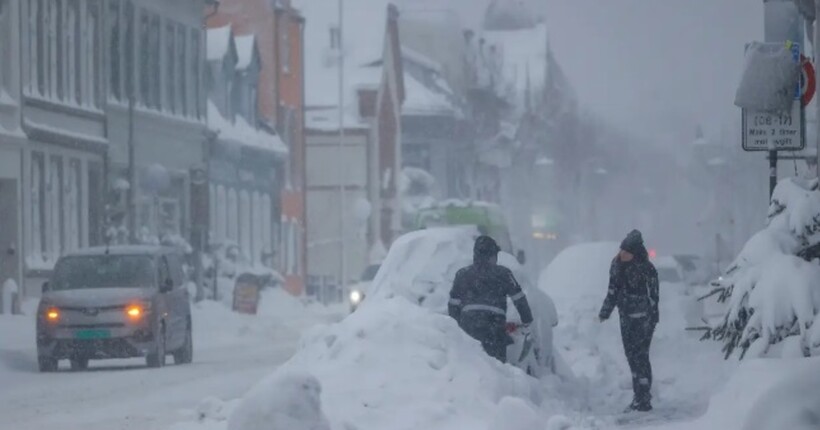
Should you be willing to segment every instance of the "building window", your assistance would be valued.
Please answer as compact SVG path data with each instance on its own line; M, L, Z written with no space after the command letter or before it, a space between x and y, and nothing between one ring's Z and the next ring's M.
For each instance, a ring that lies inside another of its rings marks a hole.
M283 20L285 21L280 34L280 62L282 66L282 70L286 73L290 72L291 65L290 34L290 23L288 18L284 16Z
M191 75L189 81L190 88L188 90L191 116L199 119L203 117L202 106L202 94L200 62L201 60L201 31L194 28L191 32L191 51L189 57L191 65L190 70Z
M339 28L335 26L333 26L329 29L330 31L330 47L332 50L336 50L340 48L340 35Z
M177 62L176 69L176 81L174 90L176 91L176 98L178 105L178 113L184 116L188 116L188 110L186 100L186 84L185 79L188 75L186 72L186 36L185 27L178 24L176 32L176 49L177 51L175 61Z
M146 12L140 15L139 33L140 57L139 63L140 75L139 83L140 87L139 92L142 103L146 106L154 106L151 97L151 49L149 31L150 33L150 19Z
M67 82L66 95L78 105L82 99L81 92L82 67L81 52L81 35L80 4L79 0L69 0L67 7L67 19L65 36L66 42L66 70Z
M167 56L165 64L167 72L165 78L165 89L167 104L167 110L171 112L178 112L176 101L176 92L174 87L176 82L176 74L175 70L177 62L177 56L175 47L176 35L175 25L169 22L166 26L166 30L164 43Z
M100 35L102 13L99 1L90 1L87 3L88 11L86 49L87 69L86 67L87 78L86 87L87 85L88 104L99 108L101 104L101 75L100 70L102 49Z
M117 100L122 100L122 76L121 72L122 60L121 54L123 50L121 39L121 35L120 2L116 0L109 0L109 16L108 20L109 26L109 84L111 95Z
M238 227L239 219L239 204L236 191L232 188L228 190L227 202L228 211L227 218L227 232L226 236L228 240L239 243L239 231Z
M30 256L39 262L44 261L44 252L46 248L46 234L45 229L46 221L45 200L46 196L45 179L45 158L44 154L36 152L32 152L31 157L31 170L30 168L31 179L31 252Z
M69 161L66 180L63 187L63 194L65 201L65 218L66 224L64 229L65 233L65 241L64 246L65 250L70 251L77 249L81 246L81 221L82 217L81 208L81 162L75 158Z
M39 5L37 1L31 1L27 3L28 7L28 33L28 42L26 48L26 54L28 69L26 79L26 89L29 94L34 94L38 89L38 73L39 69L38 62L39 35L38 28L38 7Z
M47 220L47 230L48 256L47 261L54 262L60 255L63 249L63 240L62 217L63 213L62 196L63 172L62 159L56 156L52 156L49 161L47 189L47 202L46 206Z
M226 193L224 186L220 185L217 188L216 224L215 233L217 242L221 243L225 241L227 234L227 216L228 210Z
M47 59L46 76L47 81L46 88L46 96L50 99L59 99L57 92L58 71L57 68L60 55L58 39L58 23L60 20L60 15L58 9L59 1L47 1L47 13L45 22L47 31L47 46L46 50L47 54L46 61Z
M272 242L272 231L273 233L272 225L271 200L269 194L262 194L261 235L262 240L261 247L262 251L270 255L273 251ZM269 265L273 263L272 261L263 261L263 263Z
M252 241L252 221L252 215L250 197L247 191L243 190L240 193L240 208L239 215L240 245L243 251L243 254L253 261L254 257L251 241Z
M151 47L150 51L151 69L150 67L151 89L151 99L153 102L152 107L159 110L161 103L161 54L160 33L161 29L160 24L160 20L157 15L153 15L151 19L150 30L150 43Z

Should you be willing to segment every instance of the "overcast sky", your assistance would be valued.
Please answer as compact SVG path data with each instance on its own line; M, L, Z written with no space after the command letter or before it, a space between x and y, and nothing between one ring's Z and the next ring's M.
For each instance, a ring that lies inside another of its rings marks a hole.
M546 0L548 4L548 21L555 52L571 79L584 105L631 130L651 138L672 128L690 130L700 121L714 136L723 127L735 127L740 112L733 104L734 91L743 65L743 47L746 42L763 38L763 0Z
M746 42L763 38L763 0L540 0L545 4L553 49L570 78L584 106L625 129L652 139L671 132L675 134L693 134L696 123L702 123L707 132L715 136L724 128L737 128L740 112L733 104L734 91L743 65L743 47ZM476 25L488 0L435 0L435 6L449 4L460 10L466 24ZM423 4L431 0L402 0L406 3Z

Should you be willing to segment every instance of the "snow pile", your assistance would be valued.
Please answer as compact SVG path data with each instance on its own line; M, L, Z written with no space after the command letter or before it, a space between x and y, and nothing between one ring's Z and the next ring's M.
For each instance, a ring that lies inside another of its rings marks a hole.
M231 416L228 423L228 430L254 430L258 429L283 430L330 430L330 426L322 411L320 395L321 387L318 380L311 375L296 372L292 373L278 372L258 385L247 394Z
M385 430L486 428L499 414L508 415L499 403L507 396L518 400L517 409L524 408L531 415L543 419L533 405L541 402L536 380L529 378L519 370L499 363L485 354L478 343L466 335L451 318L431 312L400 297L381 300L376 305L364 306L340 323L330 327L316 329L305 336L301 349L291 360L278 370L273 378L292 372L307 372L320 380L325 413L338 428L374 429Z
M412 302L440 313L446 313L450 287L458 270L472 263L472 252L474 240L478 233L475 227L451 227L433 228L409 233L398 238L391 247L390 251L373 282L372 297L387 297L400 296ZM363 307L369 304L365 301Z
M780 360L761 359L744 362L719 393L712 398L708 412L696 421L662 427L666 430L715 429L728 430L765 430L778 429L801 430L815 430L820 427L820 392L817 388L820 383L820 358Z
M728 357L739 348L741 357L748 353L754 356L783 355L782 347L771 347L787 339L789 354L806 356L820 352L820 324L815 324L820 318L820 268L817 261L808 262L796 255L820 244L820 193L817 182L802 183L794 179L787 179L780 182L774 193L769 211L767 227L750 239L718 285L719 299L728 303L728 309L724 318L708 335L724 343L724 351Z

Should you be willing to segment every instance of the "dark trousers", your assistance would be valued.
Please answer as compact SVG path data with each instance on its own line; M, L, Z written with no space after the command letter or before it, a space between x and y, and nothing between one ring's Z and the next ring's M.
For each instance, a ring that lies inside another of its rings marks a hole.
M506 319L497 317L493 315L482 312L472 312L463 315L459 323L462 329L469 335L480 342L485 352L492 357L497 359L503 363L506 363L506 354L507 346L513 341L507 333L506 334L504 323Z
M634 398L636 404L651 404L652 369L649 355L650 347L656 324L648 317L633 318L622 314L620 320L621 335L626 356L632 375Z

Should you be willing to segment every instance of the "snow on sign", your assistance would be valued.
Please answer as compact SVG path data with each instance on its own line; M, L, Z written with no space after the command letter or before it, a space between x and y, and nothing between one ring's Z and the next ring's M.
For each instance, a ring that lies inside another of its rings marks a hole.
M743 129L742 146L745 151L797 151L805 149L805 117L802 86L798 81L792 106L789 111L777 112L763 112L744 109L742 115L742 125ZM791 44L792 57L796 63L800 64L802 59L799 44Z

